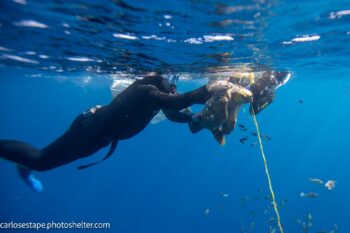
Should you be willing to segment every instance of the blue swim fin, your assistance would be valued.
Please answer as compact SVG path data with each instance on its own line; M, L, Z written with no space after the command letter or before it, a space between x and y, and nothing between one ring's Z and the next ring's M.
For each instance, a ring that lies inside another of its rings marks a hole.
M17 168L17 170L20 176L24 181L33 191L38 192L42 192L43 188L43 186L40 180L37 179L32 172L33 171L29 169L18 165Z

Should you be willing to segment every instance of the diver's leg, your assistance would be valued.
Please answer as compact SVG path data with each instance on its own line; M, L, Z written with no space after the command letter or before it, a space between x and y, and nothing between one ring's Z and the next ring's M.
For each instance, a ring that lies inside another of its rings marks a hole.
M53 142L46 147L40 150L24 142L12 140L0 140L0 157L32 170L41 171L46 171L69 163L76 160L90 155L111 143L107 140L100 141L102 140L96 135L90 135L85 132L72 132L69 130Z
M27 167L31 167L34 161L38 160L40 157L40 150L34 147L29 144L19 141L13 140L0 140L0 157L18 164L20 164Z
M76 160L93 154L102 148L107 146L113 141L107 138L96 130L92 128L88 121L92 119L93 115L86 116L81 113L73 122L67 131L53 142L44 148L40 150L24 142L12 140L0 140L0 157L16 163L27 168L38 171L46 171L69 163Z
M59 156L51 150L51 154L38 149L34 147L29 144L19 141L13 140L0 140L0 157L15 163L21 166L34 170L41 171L45 171L53 168L58 166L62 164L62 159L66 162L68 156L71 155L68 144L64 145L62 142L66 138L61 137L50 145L55 145L60 144L63 148L55 152L62 152L62 156Z

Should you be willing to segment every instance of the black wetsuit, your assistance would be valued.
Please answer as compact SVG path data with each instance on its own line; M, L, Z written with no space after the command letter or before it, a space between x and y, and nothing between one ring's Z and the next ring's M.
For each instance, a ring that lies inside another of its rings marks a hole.
M78 116L73 122L67 131L53 142L44 148L40 150L26 143L12 140L0 140L0 157L7 159L27 168L39 171L46 171L93 154L102 148L107 146L112 143L110 154L114 151L118 141L130 138L142 131L144 129L159 110L163 110L169 119L178 122L187 122L191 121L191 117L185 114L181 114L179 111L194 104L204 104L210 97L206 87L202 87L190 92L183 94L171 94L163 87L163 78L159 76L152 76L136 81L121 93L108 105L95 109L95 111L88 111Z

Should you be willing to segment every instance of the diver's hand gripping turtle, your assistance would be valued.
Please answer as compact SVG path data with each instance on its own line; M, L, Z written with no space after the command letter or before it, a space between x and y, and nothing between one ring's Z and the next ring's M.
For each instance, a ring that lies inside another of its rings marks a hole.
M209 92L213 93L212 97L207 101L205 107L202 112L198 113L193 116L193 121L199 124L202 128L206 128L210 130L220 145L225 145L225 139L224 135L230 134L234 128L237 120L237 115L240 109L241 105L248 103L252 103L252 93L248 90L242 86L222 80L213 82L207 85L207 88Z

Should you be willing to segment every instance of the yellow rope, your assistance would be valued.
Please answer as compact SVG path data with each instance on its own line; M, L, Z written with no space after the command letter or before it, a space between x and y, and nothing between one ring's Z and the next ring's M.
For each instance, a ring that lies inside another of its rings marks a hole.
M280 217L277 205L275 198L275 194L274 193L272 184L269 172L265 155L262 142L258 124L255 113L253 107L252 110L252 116L254 123L256 127L258 138L260 146L261 153L265 168L265 172L268 180L269 189L271 194L272 199L272 203L274 210L276 214L278 227L279 227L280 233L284 233L281 223Z

